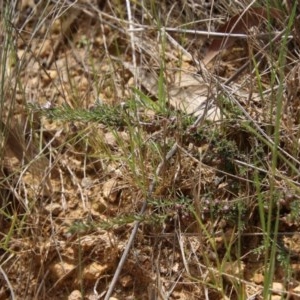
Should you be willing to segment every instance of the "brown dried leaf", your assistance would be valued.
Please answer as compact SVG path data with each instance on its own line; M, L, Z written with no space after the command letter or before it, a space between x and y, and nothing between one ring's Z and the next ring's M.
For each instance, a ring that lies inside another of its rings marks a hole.
M252 26L258 26L262 21L266 20L270 17L275 19L282 20L282 15L281 17L280 11L274 8L270 8L269 11L262 7L260 8L251 8L245 12L242 12L236 15L229 19L226 23L222 25L218 28L218 32L223 33L246 34ZM222 38L217 38L213 40L203 60L205 64L209 63L213 58L223 50L230 48L234 43L237 38L235 37L226 37Z
M118 191L116 188L117 182L115 178L111 178L103 184L103 194L104 198L108 200L109 202L113 203L117 200L118 196Z
M196 77L191 73L197 74L196 68L193 72L189 71L188 73L181 71L175 74L174 82L168 84L167 88L169 100L169 103L176 109L183 111L184 113L191 114L198 116L204 113L206 103L208 94L208 86L201 77ZM156 74L141 68L138 72L139 76L137 81L152 95L157 97L158 91L158 79ZM220 114L219 110L215 105L212 108L208 110L206 119L215 121L220 118ZM131 71L133 75L136 73L131 65L127 63L123 63L125 67Z

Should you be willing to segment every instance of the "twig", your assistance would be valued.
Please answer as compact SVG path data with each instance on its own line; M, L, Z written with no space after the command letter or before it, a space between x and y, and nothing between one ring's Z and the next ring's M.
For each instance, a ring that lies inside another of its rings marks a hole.
M263 38L269 39L271 35L271 37L277 36L280 32L276 31L269 33L262 33L250 35L251 34L233 33L213 32L197 30L186 29L174 28L173 28L168 27L164 28L166 32L173 32L187 34L191 34L203 36L208 38L210 37L214 37L225 38L223 37L246 39L252 38L256 38L265 39ZM135 28L134 30L135 32L139 31L143 31L148 28ZM292 34L291 36L290 34L289 38L293 38Z
M129 0L126 0L126 6L128 17L129 27L129 31L130 41L132 53L132 59L135 72L134 77L137 85L138 72L136 56L135 45L135 36L133 30L134 29L132 17L130 2Z
M117 18L106 13L101 10L101 15L103 15L106 19L110 20L117 21L122 25L118 27L110 23L106 20L102 20L104 24L108 24L110 26L114 29L119 31L123 33L151 31L157 30L159 31L163 28L165 32L172 32L186 34L190 34L197 35L209 38L210 37L217 37L222 38L226 37L246 39L252 38L261 39L277 36L281 32L275 31L266 33L250 34L237 33L215 32L206 30L202 30L186 29L178 27L160 27L148 25L141 24L133 22L129 23L129 21ZM135 27L128 29L123 29L130 24ZM293 38L292 34L287 38ZM180 26L183 27L187 25L185 24Z

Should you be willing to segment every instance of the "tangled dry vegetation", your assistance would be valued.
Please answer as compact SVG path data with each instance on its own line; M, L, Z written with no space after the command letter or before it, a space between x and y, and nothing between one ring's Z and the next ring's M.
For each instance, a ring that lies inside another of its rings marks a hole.
M219 1L190 0L174 1L75 1L23 1L1 1L1 66L0 225L0 299L266 299L300 299L300 277L299 120L299 4L295 1L270 1L268 8L263 1ZM119 264L122 254L125 259L123 265Z

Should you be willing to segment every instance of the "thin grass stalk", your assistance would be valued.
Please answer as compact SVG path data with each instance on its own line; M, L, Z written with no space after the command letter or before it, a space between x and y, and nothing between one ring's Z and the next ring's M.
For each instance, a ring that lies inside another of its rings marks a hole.
M283 38L279 54L278 64L274 71L278 70L279 74L279 86L276 97L276 111L275 120L274 139L274 143L271 148L272 156L271 163L271 167L269 179L270 185L267 218L265 241L266 245L265 259L265 263L268 268L265 274L265 278L263 294L263 299L271 298L270 289L272 283L274 279L274 275L276 262L277 244L278 230L279 226L280 208L276 194L276 176L278 163L279 153L278 149L280 141L281 119L283 103L284 81L285 78L284 73L284 67L286 64L287 47L288 39L287 37L290 32L294 22L297 4L296 1L292 12L288 21L286 33ZM274 212L275 214L275 223L273 226L274 218ZM273 75L276 72L272 72Z

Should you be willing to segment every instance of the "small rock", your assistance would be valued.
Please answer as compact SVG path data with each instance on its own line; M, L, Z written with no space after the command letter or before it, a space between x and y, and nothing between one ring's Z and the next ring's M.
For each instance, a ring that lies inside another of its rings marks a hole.
M42 76L43 84L46 85L47 85L58 77L58 72L55 70L48 70L47 73L43 73Z
M116 201L118 197L118 191L115 189L116 185L116 179L112 178L103 184L103 194L104 198L108 200L108 201L112 203L116 202Z
M63 262L58 262L60 263L56 263L51 266L50 265L50 270L52 277L53 277L57 280L61 278L71 272L76 269L75 265L69 263Z
M94 182L93 182L92 178L88 177L84 177L81 181L81 186L85 189L87 189L93 186Z
M123 288L129 288L133 286L133 279L131 275L123 275L125 276L121 277L119 281Z
M94 281L95 280L102 276L107 270L109 265L105 264L102 265L95 262L93 262L84 269L83 274L83 278L86 280Z
M285 293L285 289L283 284L279 282L273 282L272 285L272 293L277 295L281 295L284 291Z
M106 134L105 132L104 140L105 144L113 148L117 146L116 136L111 132L107 132Z
M54 216L58 216L62 210L62 206L60 204L56 203L51 203L49 204L45 207L45 208L47 212L52 214Z
M264 280L264 276L260 273L255 273L252 279L255 284L262 284Z
M79 290L76 290L72 291L72 293L68 296L68 300L80 300L82 299L82 295L80 291Z

